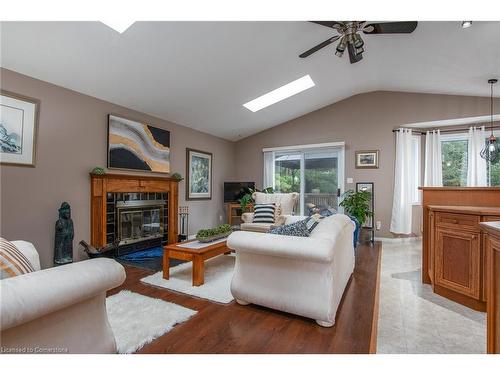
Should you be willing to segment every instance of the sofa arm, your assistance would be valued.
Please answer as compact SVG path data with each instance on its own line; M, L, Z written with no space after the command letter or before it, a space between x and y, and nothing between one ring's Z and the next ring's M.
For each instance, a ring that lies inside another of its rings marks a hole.
M5 330L25 323L93 297L122 284L126 277L124 269L119 263L111 259L103 258L98 258L43 270L5 279L0 282L1 296L0 314L1 318L1 331Z
M315 239L304 237L289 236L243 231L238 231L233 233L228 237L227 246L238 253L248 253L279 257L291 258L301 260L327 263L332 261L334 252L334 245L333 241L326 239Z
M241 218L244 223L252 223L253 221L254 213L252 212L246 212L241 215Z

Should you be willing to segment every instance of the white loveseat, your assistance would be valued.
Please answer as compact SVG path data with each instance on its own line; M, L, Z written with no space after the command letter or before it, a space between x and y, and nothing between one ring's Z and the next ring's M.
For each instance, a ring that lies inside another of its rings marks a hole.
M353 233L356 225L346 216L339 214L322 219L309 237L298 237L251 232L239 231L230 235L227 242L228 247L236 251L236 260L234 273L231 285L231 291L237 302L242 304L252 303L314 319L322 326L329 327L334 326L336 312L347 284L354 269ZM289 217L286 224L302 219L302 217Z
M299 198L299 193L271 193L273 194L258 192L253 192L252 198L256 204L262 204L275 203L280 210L280 214L276 216L275 224L261 223L253 223L254 213L242 213L242 219L241 230L259 232L268 232L271 226L278 226L283 225L288 217L294 214Z
M1 344L4 351L27 353L116 353L116 345L114 335L108 321L106 309L106 291L121 285L125 279L124 267L112 259L93 259L62 266L41 270L38 253L31 243L23 241L11 241L31 262L37 271L5 279L0 281L1 303L0 311L1 321Z

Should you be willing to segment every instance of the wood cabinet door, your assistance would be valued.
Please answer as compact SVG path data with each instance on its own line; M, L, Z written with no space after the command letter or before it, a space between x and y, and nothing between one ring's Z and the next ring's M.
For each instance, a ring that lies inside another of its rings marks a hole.
M487 305L487 352L491 354L500 354L500 238L493 237L488 235L486 241L486 251L488 255L487 264L488 262L487 275L488 292Z
M478 233L459 231L437 227L435 235L435 261L434 265L435 277L435 284L477 299L480 297L480 241Z

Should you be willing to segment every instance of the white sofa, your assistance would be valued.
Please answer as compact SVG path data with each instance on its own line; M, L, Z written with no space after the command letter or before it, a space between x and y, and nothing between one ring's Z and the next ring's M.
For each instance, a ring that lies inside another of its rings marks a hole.
M308 238L240 231L232 233L227 240L228 247L236 251L235 269L231 285L231 291L237 302L241 304L253 303L274 309L314 319L322 326L329 327L334 326L336 313L344 291L354 269L353 233L356 225L346 216L339 214L322 219ZM302 219L302 217L288 217L286 224L290 223Z
M274 224L264 223L253 223L254 213L242 213L242 220L243 222L240 227L242 231L267 232L273 226L279 226L284 224L287 217L294 215L300 194L298 193L273 193L271 194L258 192L254 192L252 195L255 204L262 204L275 203L280 208L280 215L277 216Z
M1 301L0 309L1 343L3 350L39 353L61 352L76 353L116 353L116 345L114 335L109 324L106 311L106 291L121 285L125 279L125 270L117 261L102 258L83 261L62 266L41 270L38 253L31 243L23 241L11 241L32 263L37 271L30 273L5 279L0 281Z

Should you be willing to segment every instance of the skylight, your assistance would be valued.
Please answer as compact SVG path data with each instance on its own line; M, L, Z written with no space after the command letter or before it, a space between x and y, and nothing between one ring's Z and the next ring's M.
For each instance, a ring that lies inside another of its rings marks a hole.
M255 99L242 105L253 112L256 112L271 105L281 101L292 96L308 89L315 86L315 84L309 75L306 75L285 85L280 87L265 94Z
M103 23L107 26L113 29L119 33L121 34L122 33L126 31L135 21L132 21L124 19L112 19L114 20L100 21Z

